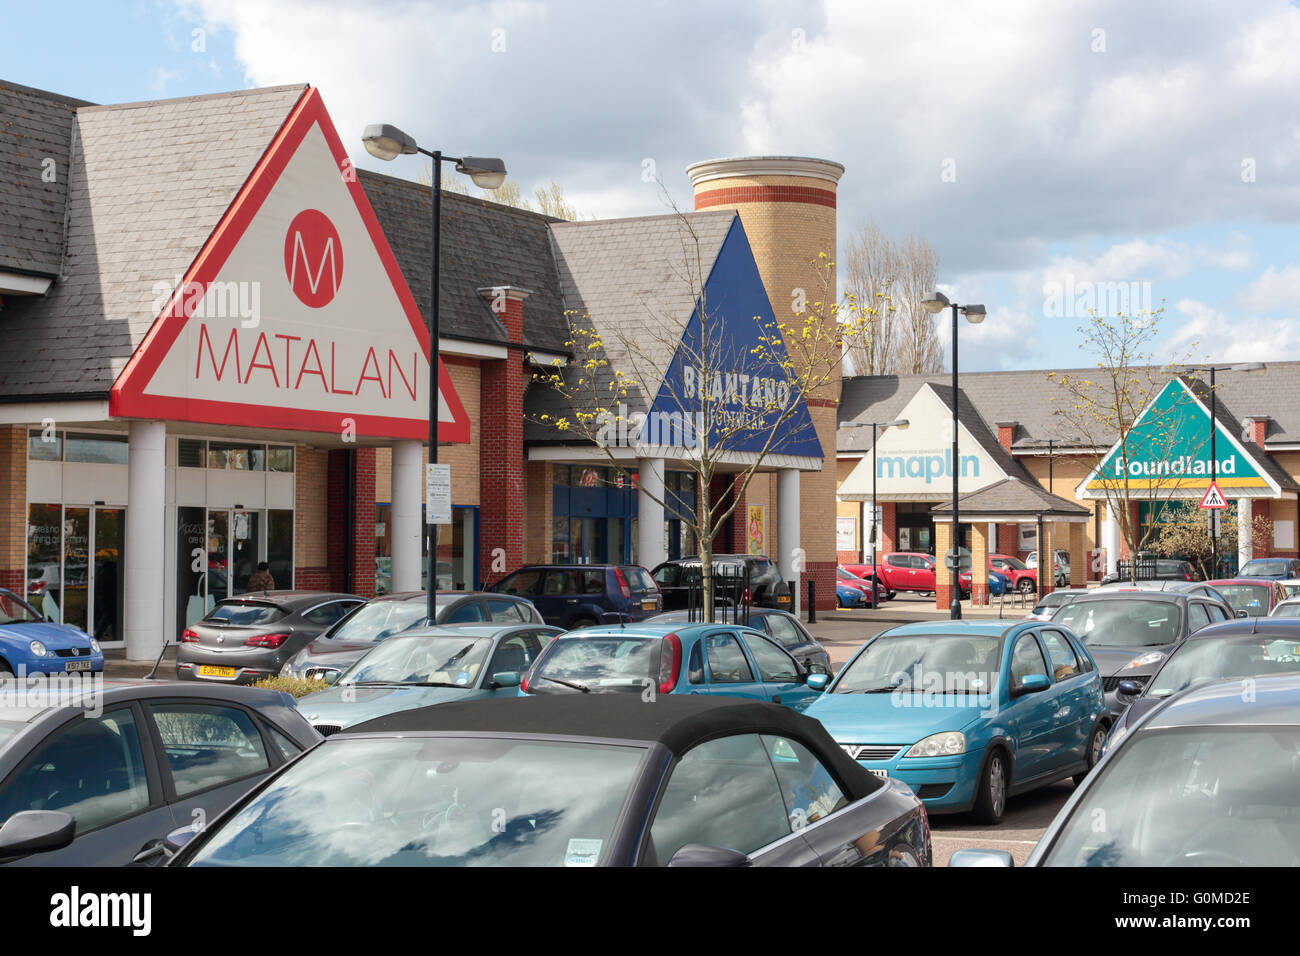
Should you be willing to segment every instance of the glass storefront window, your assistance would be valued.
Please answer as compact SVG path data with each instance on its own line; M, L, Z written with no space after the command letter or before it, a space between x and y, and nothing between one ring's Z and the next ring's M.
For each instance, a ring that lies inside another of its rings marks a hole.
M69 507L64 509L63 527L62 572L63 595L62 606L62 622L82 630L87 630L87 620L89 580L88 552L90 528L90 509L86 507Z
M206 444L203 440L187 439L179 439L177 444L178 454L177 462L179 467L187 467L200 468L204 467L205 461Z
M267 515L268 524L267 533L267 559L269 566L269 570L277 588L286 589L293 587L294 514L292 510L268 510Z
M62 596L61 571L62 537L62 507L57 504L34 504L29 505L27 533L28 537L26 599L49 620L60 621Z
M28 460L55 461L62 460L63 439L60 433L53 431L47 432L33 429L29 431L28 452Z
M65 460L69 462L81 462L101 464L127 464L128 440L126 435L88 434L69 433L65 436L66 450Z
M292 473L294 469L294 448L290 446L268 446L267 455L269 470L273 472L283 472Z
M175 634L169 639L178 641L184 628L203 617L216 601L208 595L205 575L203 571L206 558L207 540L205 521L205 509L201 507L177 507L176 590L177 625Z
M125 508L102 508L95 508L95 542L93 584L93 635L102 642L123 640L123 578L121 562L124 550Z
M252 445L241 443L208 442L209 467L245 471L266 471L266 447L262 445Z

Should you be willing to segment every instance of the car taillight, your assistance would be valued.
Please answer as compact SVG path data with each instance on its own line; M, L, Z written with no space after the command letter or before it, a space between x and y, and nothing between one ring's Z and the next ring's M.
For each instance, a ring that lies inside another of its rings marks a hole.
M631 598L631 590L627 580L619 567L614 567L614 572L622 597L627 598Z
M659 682L659 694L670 694L676 686L681 665L682 653L682 647L680 639L675 633L669 633L662 638L661 645L661 652Z
M280 647L290 636L290 632L281 632L272 634L252 636L245 641L245 646L266 648L273 649Z
M183 632L181 638L181 642L198 642L200 639L196 632L189 628L186 628Z

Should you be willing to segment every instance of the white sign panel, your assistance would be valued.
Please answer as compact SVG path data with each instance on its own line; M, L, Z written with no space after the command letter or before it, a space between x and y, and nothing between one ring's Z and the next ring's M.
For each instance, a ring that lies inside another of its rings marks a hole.
M451 524L452 518L450 464L427 464L426 469L426 522L432 525Z
M852 551L857 549L857 519L852 517L837 517L836 529L837 541L837 551Z

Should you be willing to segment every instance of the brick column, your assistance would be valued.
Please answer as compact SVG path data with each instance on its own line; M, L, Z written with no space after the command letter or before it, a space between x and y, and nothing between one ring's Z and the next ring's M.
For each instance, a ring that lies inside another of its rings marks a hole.
M1038 574L1041 594L1045 595L1051 592L1055 587L1054 557L1055 541L1054 526L1053 522L1043 521L1042 526L1042 533L1039 546Z
M478 289L506 330L510 346L506 360L482 362L480 384L480 509L481 575L485 582L491 583L524 563L525 541L525 470L523 454L523 398L527 382L522 350L523 326L522 303L530 291L509 286Z
M972 533L971 559L972 563L972 580L971 597L973 606L987 606L989 602L989 555L987 522L976 522L971 525Z
M729 545L730 552L737 554L747 554L748 542L747 526L748 528L747 495L743 492L737 495L742 479L738 476L731 478L727 494L737 503L733 511L730 526L731 531Z
M1085 587L1086 581L1086 574L1087 570L1085 566L1088 556L1085 547L1085 526L1081 523L1070 523L1068 532L1070 560L1070 587L1075 588Z
M330 589L343 592L347 585L347 546L350 540L352 549L351 572L351 592L369 598L375 595L375 449L371 448L331 449L328 454L327 481L326 555ZM351 474L352 494L349 502L349 470ZM349 506L352 510L352 523L347 520Z
M897 505L892 502L881 503L881 538L879 550L885 552L890 552L896 550L897 532Z
M997 526L997 533L996 552L1020 557L1019 536L1019 529L1017 524L1011 523L1002 523Z
M0 587L8 588L21 596L25 594L25 568L27 536L26 493L27 444L26 428L22 426L0 426Z
M525 563L550 563L552 555L553 529L553 466L550 462L530 461L525 464L526 483L525 522Z
M950 610L956 580L951 572L946 567L944 557L952 548L952 523L936 521L935 526L936 586L936 609L943 611Z
M330 517L328 488L329 452L300 445L295 447L295 515L294 574L293 587L306 590L330 590L333 586L329 565L329 535Z

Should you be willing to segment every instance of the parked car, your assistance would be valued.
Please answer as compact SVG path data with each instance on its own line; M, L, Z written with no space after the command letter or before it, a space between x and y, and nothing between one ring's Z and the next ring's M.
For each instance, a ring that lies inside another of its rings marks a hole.
M1128 681L1131 687L1144 686L1170 651L1189 635L1211 624L1233 619L1233 613L1227 605L1207 597L1163 591L1097 589L1061 607L1051 618L1052 623L1067 627L1082 640L1096 661L1101 674L1107 703L1112 714L1118 716L1131 701L1133 695L1120 690L1121 681Z
M285 663L312 640L365 603L365 599L355 594L285 590L243 595L219 601L204 617L184 629L176 655L176 677L181 680L207 680L240 683L251 683L280 673Z
M1071 569L1070 558L1068 550L1062 549L1055 549L1053 562L1054 580L1057 587L1064 587L1069 585ZM1038 552L1034 550L1029 552L1025 561L1025 567L1037 574L1038 564Z
M637 626L589 628L560 635L545 648L522 682L520 694L555 695L606 693L723 695L767 701L802 710L819 694L807 685L810 674L789 653L754 628L722 624L680 624L644 623Z
M831 673L831 662L826 651L796 616L787 611L769 608L750 608L746 614L743 610L734 622L762 631L784 648L810 673ZM688 611L670 611L647 619L646 624L691 623Z
M1217 591L1237 615L1251 617L1268 616L1277 605L1286 599L1286 592L1279 579L1238 577L1239 578L1213 580L1205 582Z
M177 832L173 847L188 839L172 866L784 866L819 865L927 866L932 861L928 822L920 802L904 787L874 778L847 759L817 723L773 704L705 697L662 699L651 707L619 694L586 698L539 698L493 703L450 704L391 714L337 734L253 791L201 834Z
M423 591L390 593L373 599L344 618L289 659L280 671L282 675L323 679L331 675L336 677L370 651L379 642L413 628L427 624L427 594ZM440 592L435 596L436 625L453 626L491 622L503 624L520 623L545 623L537 609L526 599L486 592Z
M715 599L724 603L748 603L754 606L788 609L792 606L789 584L782 579L778 566L765 555L715 554L712 559ZM700 560L697 556L663 562L651 572L663 595L663 611L676 610L703 605L700 595L701 585ZM747 602L743 593L747 581L749 590Z
M1145 687L1128 687L1133 699L1110 731L1107 746L1112 747L1149 711L1166 699L1191 687L1217 680L1231 678L1258 678L1287 673L1300 673L1300 618L1256 619L1234 620L1212 625L1197 631L1170 652Z
M493 592L511 595L531 601L547 623L567 629L610 623L641 621L663 609L659 589L649 573L638 565L534 565L520 568L488 589Z
M935 558L931 555L918 552L886 552L877 554L877 563L874 567L870 565L845 565L846 570L858 575L875 574L889 590L889 598L893 598L896 592L903 591L933 593L936 587Z
M1284 581L1300 577L1300 559L1278 557L1254 558L1248 561L1238 569L1237 576L1241 578L1270 579Z
M1252 698L1245 700L1238 681L1214 682L1177 694L1154 709L1102 758L1097 768L1071 796L1030 853L1026 866L1153 867L1196 866L1300 866L1300 845L1294 840L1294 821L1300 818L1300 789L1294 780L1300 759L1300 676L1278 676L1259 679ZM969 849L954 853L950 866L1013 866L1010 854L999 850Z
M450 702L517 696L520 680L550 639L561 632L559 628L535 624L516 624L504 627L495 624L416 628L372 646L371 650L339 676L325 679L333 686L298 699L298 707L317 731L327 736L351 725L393 712Z
M16 865L69 866L117 866L165 862L162 839L180 824L210 821L253 785L322 739L296 710L289 694L270 690L204 683L106 680L99 694L89 682L77 687L50 688L42 704L29 704L21 693L0 705L0 862ZM21 832L27 835L21 846L12 842Z
M1195 581L1197 576L1194 568L1190 562L1182 560L1162 558L1158 559L1139 559L1137 569L1138 580L1160 580ZM1101 577L1100 586L1118 582L1132 582L1132 576L1129 572L1128 562L1120 560L1118 570Z
M869 583L875 578L872 564L848 564L839 565L839 569ZM890 589L882 571L878 589L884 599L893 599L897 592Z
M870 596L857 588L837 579L836 584L836 593L837 607L841 609L849 609L857 607L865 602L869 602Z
M1220 602L1227 603L1222 594L1209 582L1177 580L1142 580L1135 583L1122 580L1099 585L1099 589L1110 591L1129 591L1133 590L1162 591L1173 593L1183 593L1207 597Z
M989 595L997 597L1009 593L1012 588L1010 578L998 571L990 570L988 574ZM973 579L973 571L964 571L957 576L961 590L961 599L965 600L970 598Z
M103 672L104 656L97 639L73 626L52 622L12 591L0 588L0 683L18 674L89 672Z
M851 606L859 606L872 607L876 606L876 602L882 602L887 599L886 589L881 585L873 589L872 579L859 577L851 573L842 567L837 567L837 597L841 589L849 588L858 592L859 596L856 600L847 604L841 602L840 607Z
M1056 589L1043 596L1038 603L1027 616L1028 619L1039 620L1049 620L1059 608L1071 602L1079 596L1090 593L1088 588L1069 588L1067 589Z
M1099 758L1111 719L1104 702L1099 671L1088 650L1072 633L1056 624L1020 621L1009 626L1004 622L921 622L894 627L869 640L841 670L824 694L805 711L820 721L845 752L878 776L898 779L909 785L932 813L973 811L980 821L993 824L1002 820L1008 797L1070 777L1081 781ZM815 688L826 678L809 678Z
M1300 618L1300 596L1290 597L1275 605L1269 615L1272 618Z
M1288 600L1292 598L1300 597L1300 579L1284 579L1279 582L1282 586Z
M994 553L989 555L989 564L991 568L1000 572L1010 578L1012 588L1026 595L1037 592L1038 583L1037 570L1031 568L1016 556L1002 553Z

